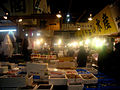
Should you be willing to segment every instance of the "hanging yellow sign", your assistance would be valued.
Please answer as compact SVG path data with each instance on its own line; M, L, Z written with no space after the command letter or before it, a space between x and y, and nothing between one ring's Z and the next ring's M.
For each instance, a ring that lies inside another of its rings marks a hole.
M93 16L93 19L92 23L94 24L95 34L100 35L102 35L111 34L119 31L117 29L115 23L111 14L110 7L111 6L106 6L103 10L98 13L94 18Z
M89 21L89 23L93 23L93 27L95 28L88 30L81 30L76 32L77 37L78 36L85 37L96 35L108 35L119 31L117 29L115 23L111 14L110 7L111 6L107 6L102 10L95 16L94 16L92 21Z

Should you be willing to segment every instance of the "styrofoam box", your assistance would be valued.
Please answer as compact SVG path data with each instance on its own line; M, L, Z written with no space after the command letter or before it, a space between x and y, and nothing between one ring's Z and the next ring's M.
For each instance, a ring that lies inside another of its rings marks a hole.
M83 84L79 84L75 85L76 84L69 84L68 82L68 90L83 90L84 85Z
M93 74L98 74L98 70L92 67L93 68L89 68L85 67L86 68L81 68L86 70Z
M51 75L65 75L65 71L63 70L58 69L54 68L55 69L49 69L48 73Z
M83 81L82 77L79 75L80 78L68 78L67 76L68 82L69 83L71 84L72 83L82 83Z
M91 73L89 74L80 74L81 78L82 77L83 81L82 83L85 84L94 84L98 83L98 78L96 77ZM92 75L94 77L91 79L84 79L82 76L83 75Z
M27 63L27 71L30 71L28 70L32 71L32 70L36 72L37 71L44 70L48 70L48 63Z
M56 65L57 68L75 68L75 63L73 62L67 61L63 61L65 62L57 62Z
M11 64L8 62L0 62L1 64L1 66L5 66Z
M65 70L66 74L76 74L77 76L78 72L75 70Z
M37 87L37 85L33 86L28 86L20 88L19 90L37 90L38 85Z
M33 84L33 75L27 78L27 85L30 86Z
M65 78L59 78L61 77L57 78L55 77L54 79L52 76L52 79L50 75L49 78L49 84L52 85L52 84L55 85L67 85L67 78L65 74L64 77Z
M76 78L75 82L78 83L83 83L83 79L81 78ZM80 74L79 76L81 77Z
M27 84L27 75L25 75L21 77L7 77L4 75L5 76L1 76L0 79L0 87L25 87Z
M75 81L75 78L71 78L73 79L68 79L68 82L71 83L75 83L76 79Z
M14 63L13 63L8 64L12 67L10 68L13 69L18 66L18 65Z
M19 88L1 88L0 90L19 90Z
M42 84L38 86L37 89L38 90L53 90L53 83L52 85L44 84L42 86Z
M8 71L8 66L4 66L0 67L0 73L7 73Z
M24 66L18 66L19 69L24 72L27 72L27 68Z
M46 75L48 75L48 70L37 70L39 71L33 70L35 71L31 70L29 70L27 71L28 75L38 75L42 77Z

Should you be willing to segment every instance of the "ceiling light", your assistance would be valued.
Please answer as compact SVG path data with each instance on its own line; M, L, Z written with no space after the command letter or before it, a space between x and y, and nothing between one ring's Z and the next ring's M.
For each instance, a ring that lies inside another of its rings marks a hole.
M7 16L3 16L4 19L7 19Z
M81 28L78 28L78 30L81 30Z
M37 33L37 36L40 36L40 33Z
M19 19L18 22L22 22L22 19Z
M62 17L61 12L60 10L59 12L56 16L58 17L56 18L61 18Z
M90 21L94 20L92 18L92 14L89 15L91 16L87 19Z

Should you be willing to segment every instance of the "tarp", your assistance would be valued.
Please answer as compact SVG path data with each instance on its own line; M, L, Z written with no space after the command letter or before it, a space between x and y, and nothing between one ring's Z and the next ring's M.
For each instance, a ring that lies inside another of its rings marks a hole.
M5 56L11 57L13 53L13 45L10 38L8 34L5 36L3 43L2 41L2 52L3 52Z

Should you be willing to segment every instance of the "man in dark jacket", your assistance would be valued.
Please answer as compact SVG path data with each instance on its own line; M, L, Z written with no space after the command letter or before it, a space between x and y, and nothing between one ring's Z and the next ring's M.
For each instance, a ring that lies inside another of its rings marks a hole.
M81 45L79 52L78 51L77 61L78 67L86 67L87 58L87 54L84 47L82 46Z

